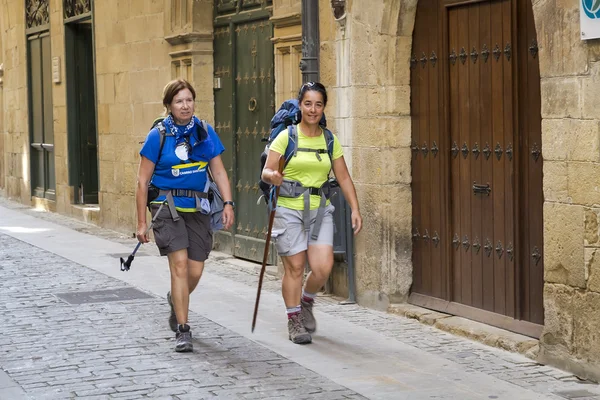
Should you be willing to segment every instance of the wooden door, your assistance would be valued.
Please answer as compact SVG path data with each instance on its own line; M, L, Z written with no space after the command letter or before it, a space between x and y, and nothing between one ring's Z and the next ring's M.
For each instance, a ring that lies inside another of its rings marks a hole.
M412 153L413 227L413 258L414 272L413 291L418 293L436 298L447 299L449 295L447 259L448 247L447 242L449 237L448 226L447 194L448 176L446 165L448 161L449 138L443 132L443 110L441 98L444 96L443 73L448 64L443 61L440 29L443 21L443 14L437 0L420 0L417 23L415 27L411 68Z
M267 232L267 213L264 201L256 204L261 194L258 184L260 173L260 155L266 145L263 139L268 136L271 118L275 113L273 68L274 64L274 51L272 41L272 26L268 20L248 22L236 26L237 37L236 44L237 60L235 84L236 88L236 155L237 170L234 190L239 205L235 231L236 235L234 255L243 258L262 262L265 236Z
M51 77L52 71L50 33L46 31L41 33L28 36L28 58L29 81L30 127L31 159L31 172L32 194L37 197L55 200L55 189L56 183L55 176L53 118L52 86Z
M518 279L521 283L518 303L522 319L542 325L544 320L543 299L543 279L544 272L543 247L543 158L541 154L541 111L540 76L538 57L538 49L533 12L530 1L519 2L519 26L523 36L518 43L518 53L521 60L518 71L519 84L518 93L519 107L523 113L519 120L520 144L521 151L518 169L520 178L519 187L522 200L519 205L518 221L520 221L518 233L521 237L522 249L519 255L520 268Z
M543 276L541 257L529 257L533 248L542 249L542 191L541 158L530 157L532 141L539 144L541 128L538 60L528 56L527 39L536 40L529 0L504 0L463 3L431 0L419 2L411 63L413 134L413 256L415 275L411 302L484 321L535 336L539 334L543 318L541 295ZM529 99L527 103L519 102L524 97Z
M215 78L218 84L215 90L215 127L227 149L224 155L224 162L229 172L233 188L234 199L237 204L235 225L231 233L221 232L215 235L216 248L239 257L255 261L262 261L267 225L267 213L264 201L257 203L261 193L258 186L260 171L260 155L266 145L263 139L268 136L270 121L275 112L274 91L274 50L272 40L273 28L268 19L272 10L272 2L265 0L236 0L232 1L217 1L216 6L217 15L215 29ZM276 263L275 251L271 251L270 263Z
M510 0L503 0L450 8L448 14L448 42L452 60L449 67L449 134L452 142L450 167L451 175L450 195L452 228L453 301L459 303L515 318L514 210L514 136L512 100L513 81L512 68L512 25Z
M91 21L87 18L65 24L66 42L66 54L68 117L69 163L69 179L76 192L75 202L81 204L97 204L99 187L96 115L96 104L94 70L93 37L93 31Z

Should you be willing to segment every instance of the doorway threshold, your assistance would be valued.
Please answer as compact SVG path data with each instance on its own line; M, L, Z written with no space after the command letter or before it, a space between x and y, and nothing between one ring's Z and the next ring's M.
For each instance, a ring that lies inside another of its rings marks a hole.
M436 311L410 304L403 303L401 304L391 304L388 309L388 312L416 320L424 324L429 325L457 336L461 336L486 345L521 354L533 360L537 360L539 349L539 340L534 338L461 317Z
M71 216L75 218L84 222L99 225L100 217L100 206L97 204L72 204L71 207Z

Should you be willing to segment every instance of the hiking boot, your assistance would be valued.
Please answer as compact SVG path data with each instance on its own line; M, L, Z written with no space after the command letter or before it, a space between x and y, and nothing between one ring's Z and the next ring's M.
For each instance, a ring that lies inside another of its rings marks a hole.
M170 290L167 294L167 300L170 307L170 315L168 321L170 329L174 332L177 332L177 319L172 301Z
M301 314L303 322L304 327L308 333L313 334L316 330L316 322L315 318L313 314L313 309L314 301L307 301L301 300Z
M305 329L302 322L302 318L300 314L295 314L288 318L288 324L289 340L296 344L304 344L311 343L312 339L311 335Z
M179 325L176 334L176 341L175 352L189 352L193 351L192 336L189 325L185 324L186 325Z

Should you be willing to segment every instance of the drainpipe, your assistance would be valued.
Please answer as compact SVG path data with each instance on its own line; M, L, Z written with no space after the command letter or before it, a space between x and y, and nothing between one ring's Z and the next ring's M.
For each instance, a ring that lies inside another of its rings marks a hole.
M302 58L300 62L300 68L302 72L303 83L314 81L319 81L319 51L320 45L319 22L319 0L302 0L301 18L302 30Z

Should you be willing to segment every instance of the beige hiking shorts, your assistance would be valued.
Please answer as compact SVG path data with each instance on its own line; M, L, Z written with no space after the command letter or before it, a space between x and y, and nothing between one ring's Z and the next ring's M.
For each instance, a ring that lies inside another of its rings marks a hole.
M310 228L308 232L304 229L303 216L303 211L294 210L279 206L276 211L272 232L272 239L280 256L291 256L307 250L309 245L328 245L333 247L334 226L333 215L335 208L333 205L328 205L325 209L321 226L317 240L314 240L310 237L315 224L318 209L310 210Z

